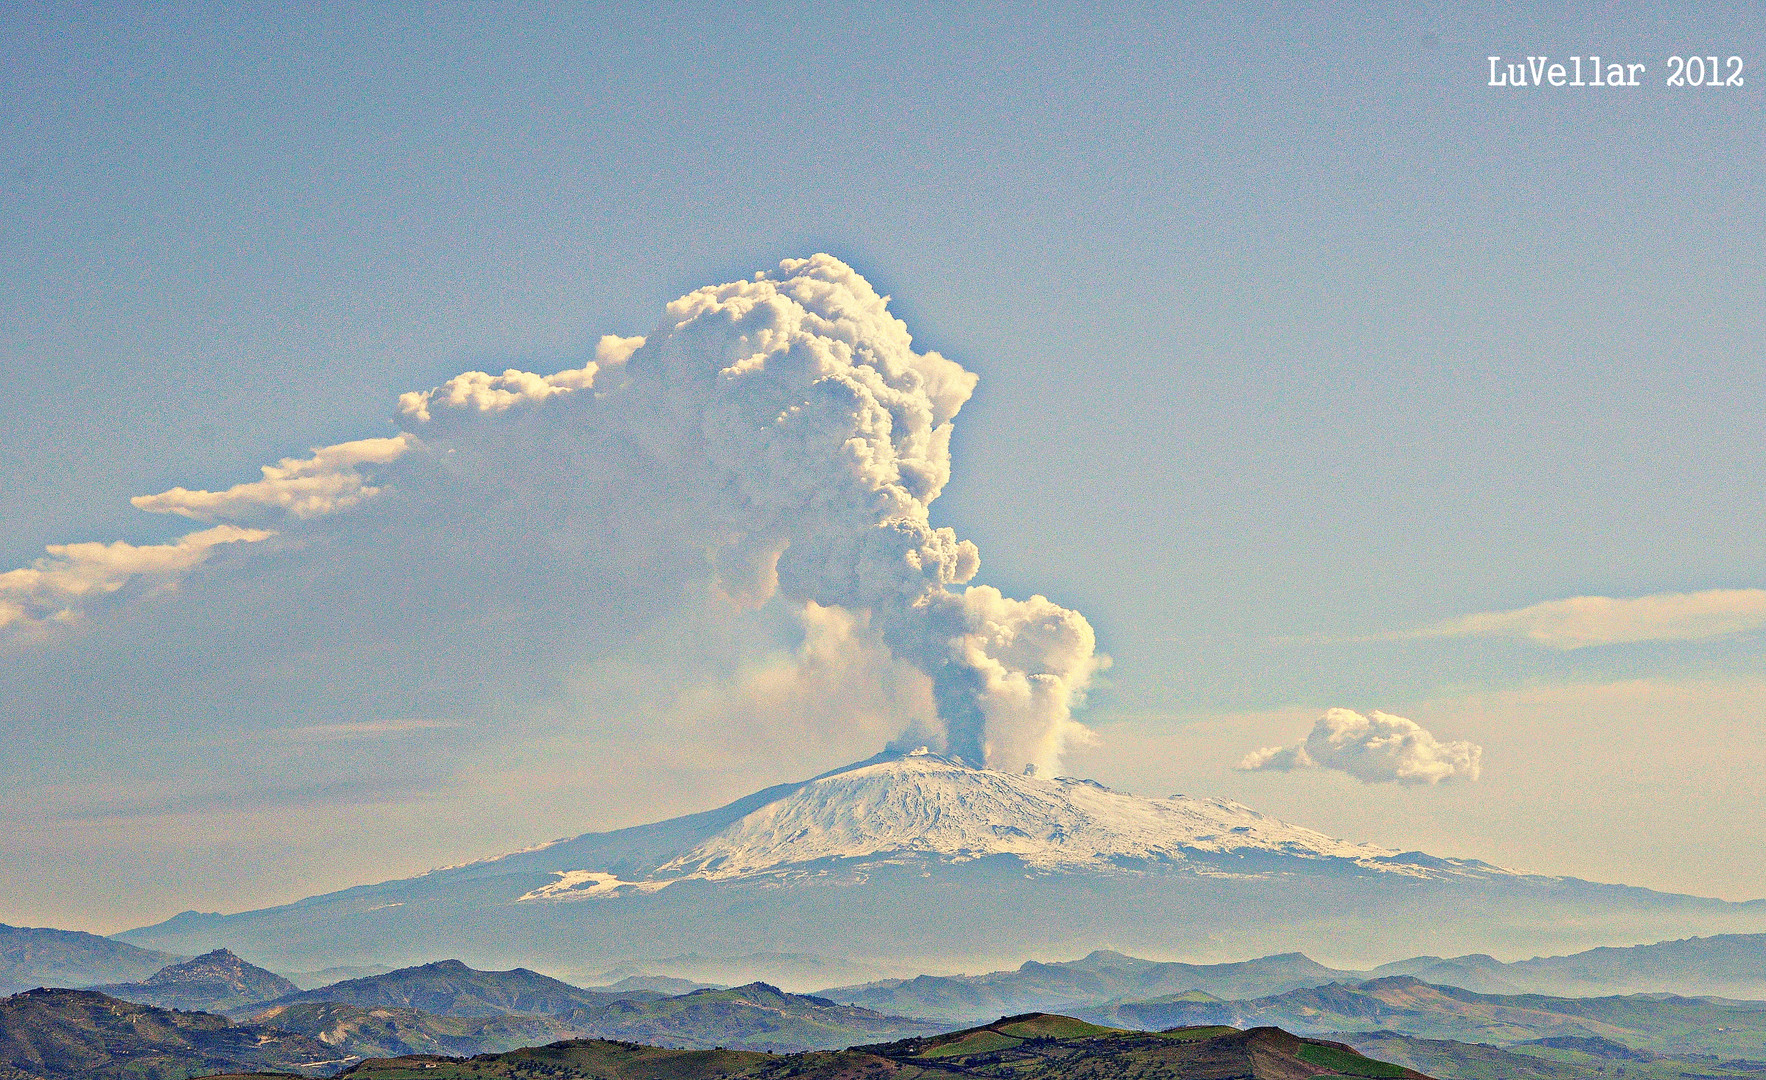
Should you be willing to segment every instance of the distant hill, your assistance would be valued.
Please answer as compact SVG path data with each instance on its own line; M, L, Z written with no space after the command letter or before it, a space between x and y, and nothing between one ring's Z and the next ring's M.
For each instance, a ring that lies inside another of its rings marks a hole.
M1149 961L1109 951L1097 951L1079 960L1050 963L1028 962L1016 969L981 974L893 979L819 990L820 995L888 1013L968 1022L1003 1013L1033 1010L1064 1011L1199 991L1224 999L1257 998L1336 982L1356 984L1380 977L1410 976L1432 984L1497 995L1535 993L1566 997L1661 992L1766 999L1766 934L1693 938L1625 948L1599 948L1565 956L1545 957L1507 963L1479 954L1450 958L1420 956L1364 971L1331 968L1295 952L1235 963L1200 965Z
M1332 984L1253 1000L1223 1001L1195 993L1142 1002L1126 1002L1085 1010L1080 1014L1097 1022L1147 1028L1214 1023L1241 1026L1272 1024L1307 1033L1389 1030L1415 1037L1506 1044L1563 1037L1601 1038L1661 1053L1706 1053L1732 1058L1766 1059L1766 1003L1655 994L1592 998L1565 998L1536 995L1484 995L1457 988L1434 986L1408 976L1395 976L1355 985Z
M555 1015L631 1000L655 1000L668 996L654 991L605 992L588 990L521 968L505 971L480 971L457 960L445 960L358 979L347 980L309 991L296 991L263 1003L263 1007L309 1003L332 1002L368 1008L393 1007L415 1009L438 1015L478 1017L518 1014Z
M1201 989L1221 998L1261 996L1338 981L1358 981L1360 973L1327 968L1296 952L1242 962L1205 965L1148 961L1109 951L1095 951L1081 960L1053 963L1027 962L1016 970L957 976L921 976L908 980L890 980L820 991L820 996L893 1014L970 1022L988 1016L1093 1005L1116 1000L1137 1000Z
M301 990L309 990L351 979L363 978L387 973L395 969L388 965L353 965L333 966L314 971L285 971L284 976Z
M0 1000L0 1077L54 1080L168 1080L230 1068L282 1070L322 1076L346 1064L334 1050L315 1039L253 1025L237 1025L218 1015L174 1011L121 1001L93 991L40 988Z
M1668 1056L1631 1048L1599 1037L1559 1037L1503 1048L1482 1044L1413 1038L1386 1031L1332 1035L1371 1057L1403 1065L1448 1080L1615 1080L1665 1080L1737 1078L1756 1080L1766 1073L1766 1062L1720 1059L1707 1055Z
M603 978L610 978L609 984L592 986L587 989L613 993L625 993L633 991L654 991L671 995L680 995L703 989L727 989L725 985L709 983L663 975L639 973L609 973Z
M250 1022L314 1038L335 1049L336 1054L358 1057L379 1057L417 1054L468 1055L510 1050L580 1036L585 1033L568 1022L549 1016L501 1015L486 1017L440 1016L409 1008L385 1007L365 1008L354 1005L325 1002L275 1006L251 1017Z
M1129 1080L1184 1077L1236 1077L1254 1080L1294 1080L1331 1075L1404 1080L1427 1080L1426 1074L1366 1058L1345 1044L1302 1038L1271 1028L1243 1031L1215 1028L1165 1033L1128 1032L1094 1026L1068 1017L1032 1013L933 1038L915 1039L832 1052L774 1055L728 1050L668 1050L619 1042L580 1040L471 1059L412 1058L368 1060L347 1071L351 1080L400 1080L413 1076L445 1080L543 1076L563 1080L618 1077L622 1080L847 1080L925 1075L1009 1076L1021 1080L1070 1080L1081 1077L1119 1077Z
M1374 968L1367 976L1411 975L1428 982L1495 994L1540 993L1567 996L1656 992L1766 999L1766 934L1731 934L1683 939L1628 947L1600 947L1568 955L1542 957L1506 963L1478 954L1451 958L1419 957Z
M1624 948L1597 948L1566 956L1536 958L1507 965L1507 971L1529 991L1569 995L1596 993L1672 991L1680 993L1766 999L1766 933L1692 938Z
M166 965L178 962L182 957L79 931L0 925L0 994L38 987L83 987L98 983L143 979Z
M100 985L92 988L118 999L169 1008L194 1011L231 1012L299 992L295 984L271 971L248 963L226 949L219 949L185 962L165 967L141 982Z
M948 1030L949 1024L884 1015L869 1009L844 1005L819 997L789 994L763 982L724 990L700 990L685 995L649 1001L624 1001L564 1016L586 1034L676 1048L711 1048L719 1046L757 1050L790 1051L806 1049L835 1049L864 1042L935 1034Z
M859 1043L938 1033L949 1025L890 1016L813 997L788 994L762 983L730 989L701 990L673 998L646 991L626 995L594 994L529 972L476 972L455 960L297 995L297 1000L273 1003L251 1013L248 1019L307 1034L359 1054L478 1053L572 1037L601 1037L678 1048L726 1047L768 1051L835 1049ZM310 1000L336 990L350 995L333 1001Z

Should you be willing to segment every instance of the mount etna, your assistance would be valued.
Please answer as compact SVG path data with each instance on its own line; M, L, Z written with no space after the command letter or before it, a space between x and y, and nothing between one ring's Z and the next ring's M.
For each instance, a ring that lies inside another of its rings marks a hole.
M811 952L866 960L883 969L909 972L1111 947L1149 954L1254 954L1322 943L1352 958L1497 950L1542 952L1766 927L1766 902L1736 903L1506 869L1485 863L1345 842L1220 799L1133 797L1088 781L972 768L958 760L918 751L885 754L808 780L769 788L717 810L613 832L589 834L494 858L233 915L189 913L117 936L137 946L188 955L225 945L288 970L346 963L411 963L442 952L481 966L535 965L570 976L678 953Z

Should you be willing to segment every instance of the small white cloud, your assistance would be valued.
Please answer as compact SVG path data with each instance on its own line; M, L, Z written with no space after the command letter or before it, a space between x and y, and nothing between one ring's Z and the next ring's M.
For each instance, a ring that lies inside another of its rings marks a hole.
M1525 639L1546 647L1567 650L1608 644L1706 640L1766 628L1766 589L1724 589L1687 593L1665 593L1632 598L1586 596L1545 602L1516 610L1471 614L1397 636L1411 638L1473 637L1509 637Z
M311 459L284 458L275 465L262 466L263 479L217 492L176 488L158 494L133 497L131 502L136 508L155 513L170 513L205 521L258 514L267 509L279 509L301 519L322 516L354 505L379 493L358 470L360 465L387 464L401 457L415 441L409 434L360 440L314 449Z
M614 335L604 335L598 342L596 350L596 358L602 365L614 365L624 363L636 350L644 345L647 339L643 336L622 337Z
M92 542L47 546L48 557L36 560L31 566L0 573L0 629L32 629L51 622L68 622L77 618L83 605L92 599L113 593L138 580L169 589L185 572L207 560L215 545L260 541L275 534L268 531L223 525L187 535L170 544L137 546L122 542Z
M1290 771L1301 768L1318 767L1306 750L1305 743L1289 746L1263 747L1246 755L1237 767L1240 771Z
M1365 716L1349 709L1329 709L1317 722L1304 743L1283 747L1265 747L1248 754L1236 768L1243 771L1288 771L1307 768L1335 769L1367 783L1433 784L1454 779L1477 780L1480 774L1482 747L1468 741L1443 742L1412 720L1374 710Z

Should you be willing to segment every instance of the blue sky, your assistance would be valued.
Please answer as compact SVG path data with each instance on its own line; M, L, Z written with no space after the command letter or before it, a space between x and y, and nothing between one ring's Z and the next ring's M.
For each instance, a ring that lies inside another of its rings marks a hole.
M193 526L129 502L174 487L222 490L315 447L397 434L397 398L471 369L553 372L585 364L603 334L648 334L675 296L826 250L864 274L916 338L980 376L954 427L951 479L931 516L980 548L980 582L1082 611L1112 659L1083 716L1104 738L1066 766L1143 793L1217 792L1354 839L1733 898L1766 895L1766 874L1741 856L1766 841L1753 776L1766 745L1765 617L1748 621L1766 572L1761 109L1766 57L1757 6L1596 4L1505 7L1108 9L608 8L5 9L0 140L0 557L26 568L52 543L170 543ZM542 643L544 610L506 640L518 654L485 680L435 678L498 645L483 627L454 636L433 609L372 612L376 660L344 671L313 643L343 618L278 609L276 563L251 560L184 580L180 597L98 612L78 635L5 644L6 738L17 749L0 803L3 921L119 930L181 909L250 907L560 835L697 809L870 753L873 728L806 712L785 756L768 739L730 740L771 722L705 704L802 634L776 610L739 625L683 630L678 612L624 636L592 589L576 599L581 637ZM1336 771L1236 772L1247 751L1299 741L1328 707L1395 712L1485 753L1478 781L1369 785ZM1583 596L1626 598L1722 591L1681 622L1621 632L1633 609L1603 615L1607 644L1526 638L1537 617L1486 620L1477 632L1413 636L1421 628ZM1485 57L1598 53L1650 65L1637 90L1486 88ZM1658 84L1673 52L1744 56L1746 87L1672 91ZM435 583L388 553L357 592L391 597ZM293 627L241 635L227 611ZM101 884L146 876L123 897Z

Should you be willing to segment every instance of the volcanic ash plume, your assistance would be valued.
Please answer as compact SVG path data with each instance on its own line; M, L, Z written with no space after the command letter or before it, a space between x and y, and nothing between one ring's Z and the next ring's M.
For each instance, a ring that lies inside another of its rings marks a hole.
M664 323L646 339L604 339L597 364L552 376L469 373L429 392L405 395L400 406L420 439L452 450L498 437L485 429L524 423L523 412L568 426L589 441L572 457L594 468L593 457L624 460L630 482L690 507L692 520L674 527L706 529L721 589L741 603L757 605L776 595L796 603L869 610L890 649L930 676L949 753L992 768L1053 770L1065 746L1090 734L1070 716L1101 661L1086 619L1040 596L1016 601L989 587L966 587L980 564L975 545L929 523L929 508L949 479L952 421L975 387L976 376L936 352L915 352L907 329L860 274L833 257L819 254L749 280L699 289L669 305Z
M121 596L175 594L180 577L205 571L216 544L252 550L261 559L305 560L285 607L318 617L312 647L355 634L393 655L404 638L443 656L447 638L470 664L545 654L548 643L571 647L587 627L617 630L658 618L708 580L733 609L755 609L778 597L801 616L839 606L865 627L851 648L887 650L927 675L943 732L925 732L916 720L901 739L934 742L969 763L1010 771L1055 769L1065 747L1090 735L1070 714L1104 661L1085 618L1038 595L1022 601L970 582L980 565L976 546L930 524L929 509L949 479L951 426L977 377L935 352L915 352L908 330L860 275L833 257L820 254L748 280L699 289L668 305L663 323L647 337L606 337L586 365L552 374L469 372L398 401L404 433L322 447L263 468L261 478L216 493L178 488L133 500L138 509L224 523L163 546L66 545L35 565L0 576L0 632L42 636ZM242 625L281 624L273 599L239 617ZM391 582L399 603L377 602L370 581Z

